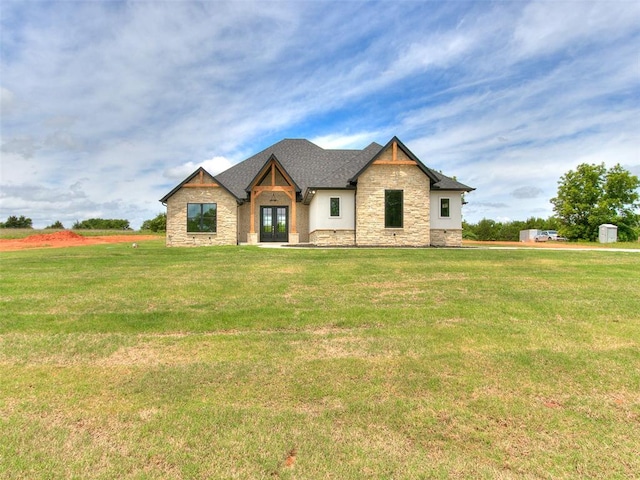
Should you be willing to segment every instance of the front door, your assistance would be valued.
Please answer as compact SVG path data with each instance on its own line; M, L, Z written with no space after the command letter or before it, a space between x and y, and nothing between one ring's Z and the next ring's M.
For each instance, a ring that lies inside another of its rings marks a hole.
M288 206L282 206L274 207L270 206L261 206L261 212L260 217L261 221L260 228L260 242L288 242Z

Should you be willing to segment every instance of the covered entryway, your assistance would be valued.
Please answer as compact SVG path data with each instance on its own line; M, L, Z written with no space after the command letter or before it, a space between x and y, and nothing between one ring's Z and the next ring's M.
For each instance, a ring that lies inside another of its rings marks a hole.
M260 206L260 242L288 242L288 206Z
M275 156L271 155L259 173L250 184L250 220L247 241L250 245L259 242L266 242L299 243L299 236L296 225L297 211L297 193L298 189L288 174L282 167Z

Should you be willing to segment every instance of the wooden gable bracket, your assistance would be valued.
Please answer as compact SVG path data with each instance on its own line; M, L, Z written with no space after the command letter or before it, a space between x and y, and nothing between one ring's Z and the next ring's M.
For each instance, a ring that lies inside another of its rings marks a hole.
M255 222L255 210L256 206L255 201L263 192L284 192L291 201L290 225L292 234L297 234L297 224L296 219L297 215L296 206L296 194L295 187L292 180L287 173L280 169L275 159L271 159L267 165L256 177L254 184L251 188L250 207L250 233L256 233ZM276 171L279 172L288 184L287 186L276 185ZM266 178L270 173L270 185L255 185Z
M214 182L212 183L205 183L204 178L204 171L200 170L197 177L198 179L196 183L187 183L183 185L183 187L190 188L199 188L203 187L212 188L219 187L219 184Z
M394 140L392 143L392 156L391 160L384 160L378 159L373 162L374 165L395 165L393 166L402 165L406 165L417 166L416 162L412 160L398 160L398 142Z
M200 188L204 187L209 188L214 188L219 187L219 184L215 183L197 183L193 184L187 184L183 185L183 187L188 188Z

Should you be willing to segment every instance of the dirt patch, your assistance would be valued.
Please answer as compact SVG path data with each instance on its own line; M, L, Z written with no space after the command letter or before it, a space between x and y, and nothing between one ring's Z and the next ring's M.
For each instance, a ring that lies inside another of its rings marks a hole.
M29 236L21 240L25 243L30 243L55 242L60 242L76 240L85 240L86 237L83 236L71 231L61 231L47 234L37 234Z
M83 236L71 231L61 231L48 234L36 234L20 239L0 239L0 251L10 251L39 248L60 248L89 245L119 243L129 243L133 244L141 241L158 239L159 237L155 235L117 235L95 236Z

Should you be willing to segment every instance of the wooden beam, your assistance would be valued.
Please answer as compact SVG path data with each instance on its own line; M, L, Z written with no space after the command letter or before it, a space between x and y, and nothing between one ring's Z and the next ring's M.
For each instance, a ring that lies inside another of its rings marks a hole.
M297 216L296 203L295 199L296 198L292 199L291 216L291 233L293 234L297 234L297 222L296 220Z
M392 161L395 162L397 161L397 143L395 140L392 144Z
M251 193L250 202L250 233L253 234L255 233L255 196L253 192Z
M276 164L272 163L271 168L271 186L275 186L276 184L276 170L275 165Z
M253 187L252 191L259 192L293 192L295 187L291 186L255 186L257 187Z
M282 192L285 193L292 202L296 201L295 200L295 193L292 188L291 190Z
M401 160L391 161L377 160L372 163L375 165L416 165L418 164L414 161L410 160Z
M199 173L198 178L199 176L199 182L200 184L204 184L204 174L202 170L200 170Z

